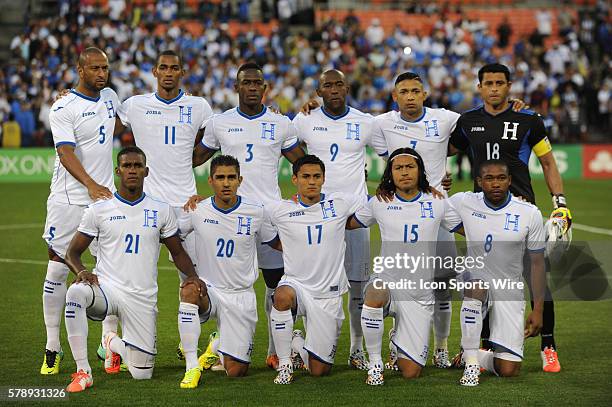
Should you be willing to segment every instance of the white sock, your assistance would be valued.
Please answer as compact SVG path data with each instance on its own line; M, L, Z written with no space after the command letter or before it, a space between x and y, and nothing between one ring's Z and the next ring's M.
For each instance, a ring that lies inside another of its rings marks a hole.
M495 369L494 357L494 353L490 351L484 350L479 349L477 354L479 365L483 367L486 370L497 375L498 375Z
M361 324L362 324L361 319L362 309L364 300L363 287L363 283L359 282L351 282L348 295L349 300L348 305L350 329L350 354L363 350L363 339L364 335Z
M107 334L111 332L118 333L118 317L115 315L107 315L105 319L102 322L102 328L101 343L103 347L104 345L104 339Z
M279 366L287 365L291 365L291 346L293 326L293 319L291 310L279 311L275 308L273 306L270 315L271 324L273 328L272 335L279 360Z
M188 370L199 366L197 353L197 349L201 330L198 310L199 309L198 305L184 302L180 302L178 313L178 328L185 358L186 364L186 370Z
M68 341L75 361L77 366L77 371L83 370L91 374L91 368L88 361L87 354L87 346L88 324L86 314L86 309L93 299L93 292L87 285L81 284L73 284L67 292L66 298L65 315L65 319Z
M276 354L276 351L272 333L271 320L270 314L273 306L272 296L274 292L274 289L269 288L266 286L265 294L265 298L264 305L267 319L268 337L268 348L267 355L271 355Z
M434 345L434 349L441 349L448 350L447 340L450 334L450 328L452 316L452 307L450 301L436 299L434 311L434 321L433 321L435 340Z
M461 329L462 333L461 344L464 352L463 355L466 365L478 365L478 351L480 340L480 336L482 328L482 302L476 299L465 297L462 303L460 316L461 322Z
M68 267L63 263L49 260L43 288L42 303L43 301L43 312L47 338L46 349L58 352L61 350L60 337L60 326L63 312L66 301L66 294L67 290L66 281L69 271Z
M127 359L126 348L124 341L118 336L114 336L109 345L111 351L120 355L124 363L127 363Z
M308 352L304 349L305 341L304 337L299 336L295 336L292 340L291 345L292 350L295 352L299 353L299 354L302 359L304 363L305 368L308 369L309 367L309 356Z
M363 308L361 316L361 323L362 327L369 359L369 366L372 367L376 366L383 368L382 356L381 352L382 346L382 339L384 332L383 308L373 308L363 304Z

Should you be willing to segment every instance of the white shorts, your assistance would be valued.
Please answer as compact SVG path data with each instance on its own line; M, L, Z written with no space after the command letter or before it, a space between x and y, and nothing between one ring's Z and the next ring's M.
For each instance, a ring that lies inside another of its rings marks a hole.
M330 298L314 298L298 284L287 280L283 280L279 282L279 286L286 285L291 287L296 291L297 305L297 316L306 316L307 320L307 328L304 349L308 352L310 356L319 361L329 365L334 364L334 359L337 349L337 345L344 317L342 296Z
M257 255L258 267L262 269L276 269L283 268L284 266L282 255L282 252L275 249L266 244L262 244L257 237Z
M369 228L360 228L358 229L345 231L345 239L346 247L344 264L348 281L365 282L369 280L370 251L370 237Z
M208 294L210 301L210 308L208 312L200 314L200 322L204 323L211 317L216 320L220 338L219 352L236 360L243 363L250 363L253 349L253 340L258 318L257 311L256 295L253 289L244 291L230 292L221 290L207 285Z
M393 291L390 291L389 314L395 317L395 328L396 332L393 342L398 349L398 356L407 359L411 360L422 367L426 365L428 355L430 330L433 320L434 304L423 304L419 302L407 300L403 298L400 300L393 298Z
M94 303L87 308L87 316L91 319L97 321L101 321L108 315L117 315L120 321L122 330L122 339L126 345L134 348L144 353L151 355L156 355L156 332L157 306L132 294L119 289L108 283L100 282L100 286L91 286L94 291Z
M506 360L517 361L521 361L523 357L524 335L524 323L525 301L511 301L507 300L501 301L489 301L489 307L488 311L489 315L490 333L489 341L495 345L495 356ZM503 352L515 356L513 357L504 357Z
M49 248L62 259L64 259L69 245L77 230L82 218L84 210L88 207L85 205L72 205L65 203L58 202L49 197L47 201L47 213L44 230L42 237L46 242ZM91 253L95 258L97 251L97 239L94 240L90 246Z

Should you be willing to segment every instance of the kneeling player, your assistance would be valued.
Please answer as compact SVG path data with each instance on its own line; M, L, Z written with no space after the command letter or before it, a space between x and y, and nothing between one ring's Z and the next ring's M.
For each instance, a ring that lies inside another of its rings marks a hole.
M483 268L474 268L464 273L462 282L469 285L465 291L460 315L462 334L463 361L466 366L460 384L466 386L478 386L481 367L500 376L516 376L519 372L523 355L524 338L538 335L542 325L543 300L545 287L544 260L544 236L541 212L535 205L520 200L509 193L511 178L506 162L498 160L488 160L481 164L477 181L483 192L478 193L466 192L453 195L448 201L462 219L468 246L468 257L484 259ZM524 322L524 302L522 284L523 260L525 248L528 252L531 262L531 279L534 302L533 310ZM494 352L478 350L483 318L487 312L490 317L490 341L494 346Z
M208 181L214 192L214 196L200 202L179 226L182 234L195 233L199 277L207 283L204 288L192 281L182 285L178 319L178 326L186 361L186 373L180 385L181 389L198 387L203 366L208 368L207 353L219 354L228 377L244 376L247 372L253 348L253 338L257 321L257 306L253 285L259 275L256 267L257 239L264 242L276 240L277 234L268 223L264 224L264 210L262 205L252 202L236 194L241 182L239 162L232 156L222 155L212 159ZM201 330L199 325L212 317L217 319L220 338L213 341L198 363L197 346Z
M347 228L367 227L375 223L379 224L382 238L381 258L395 258L399 253L426 258L436 253L436 242L440 227L449 229L460 222L456 216L452 216L445 200L436 199L431 195L423 161L419 154L411 148L399 148L391 154L378 189L393 198L387 203L372 199L349 220ZM385 311L395 317L395 333L392 340L398 351L398 366L405 378L418 378L427 359L430 327L432 323L435 299L433 290L423 284L433 282L434 267L424 264L415 270L402 270L397 267L383 271L377 270L367 286L361 321L370 362L366 383L370 385L380 385L384 383L381 351ZM386 283L395 283L408 279L416 284L413 288L398 289Z
M293 165L292 183L297 186L298 202L288 200L266 204L266 212L273 226L277 227L282 245L285 273L274 293L274 302L271 314L273 337L279 361L278 375L273 382L277 384L290 384L293 380L293 368L291 353L293 348L313 376L321 376L329 373L333 364L339 335L344 316L342 305L342 295L348 291L348 282L344 268L345 244L344 240L346 221L360 206L363 198L359 196L352 197L334 193L327 195L320 193L325 179L325 166L317 156L307 155L297 160ZM307 317L307 334L304 342L301 333L293 332L293 313Z
M119 338L113 331L104 337L106 353L105 370L109 373L119 373L121 358L125 361L134 379L148 379L152 377L156 348L157 284L157 264L160 242L165 244L174 258L177 268L196 284L200 282L194 269L193 263L182 247L179 237L175 216L169 205L143 193L143 182L148 173L145 154L136 147L128 147L118 152L116 174L120 179L120 187L112 199L91 204L85 211L80 225L67 250L66 263L78 277L68 290L66 298L65 319L70 347L77 366L77 372L72 375L72 381L67 388L67 392L80 392L93 385L93 378L87 355L88 317L93 320L101 321L108 315L118 315L121 321L123 338ZM97 274L90 273L81 262L81 256L95 237L98 241Z

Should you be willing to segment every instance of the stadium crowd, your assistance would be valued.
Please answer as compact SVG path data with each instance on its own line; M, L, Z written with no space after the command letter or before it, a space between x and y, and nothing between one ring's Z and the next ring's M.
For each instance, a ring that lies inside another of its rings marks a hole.
M240 1L234 10L228 0L215 4L201 1L197 14L204 28L202 36L194 36L177 22L177 3L171 0L160 0L152 7L126 7L126 1L110 1L107 11L92 6L92 2L61 1L60 17L29 21L23 33L15 37L10 44L12 60L0 68L0 121L4 130L18 125L21 135L21 146L47 146L52 144L48 113L58 90L69 88L77 82L74 59L86 46L95 45L106 51L112 63L111 85L122 101L134 94L155 91L155 81L151 69L158 52L167 48L180 51L188 68L184 80L186 91L206 98L217 113L237 105L236 95L232 88L237 68L242 61L253 60L263 67L269 88L266 101L292 117L306 101L313 97L318 75L326 69L337 68L347 73L352 85L349 104L376 115L393 108L390 94L395 76L406 70L417 72L427 81L430 95L428 105L461 112L481 103L476 91L476 71L484 64L497 60L513 68L512 95L524 100L544 117L553 142L588 142L591 131L609 134L612 106L612 47L609 12L604 1L596 9L578 10L578 18L564 9L557 15L560 41L549 48L544 46L546 37L552 34L551 13L541 12L533 33L510 44L512 28L506 21L497 27L488 27L486 22L471 20L465 10L457 24L446 19L446 9L413 9L414 13L438 13L440 18L427 36L399 26L388 36L376 19L365 30L352 12L341 21L330 19L302 32L290 28L282 14L277 12L282 22L268 37L255 30L230 35L227 22L231 20L247 21L249 2ZM280 11L292 1L276 2ZM157 25L168 23L167 30L159 30Z

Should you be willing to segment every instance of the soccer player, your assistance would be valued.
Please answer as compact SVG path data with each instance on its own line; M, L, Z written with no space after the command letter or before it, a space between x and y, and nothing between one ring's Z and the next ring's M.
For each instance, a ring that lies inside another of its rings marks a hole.
M323 193L341 192L348 195L359 194L362 198L364 205L367 200L367 189L363 172L365 168L366 146L370 145L381 153L387 153L385 148L376 148L372 142L372 127L373 117L347 105L346 98L350 89L344 74L340 71L334 69L323 72L320 76L317 93L323 100L323 106L310 111L308 115L298 114L293 121L296 127L298 139L305 143L309 153L321 158L325 165L326 171ZM367 362L363 348L363 334L360 322L361 308L363 304L363 288L369 277L370 249L369 228L345 231L346 251L344 263L350 285L348 305L351 343L350 347L349 366L367 371Z
M148 172L145 154L137 147L126 147L118 153L115 173L120 179L119 189L111 199L94 203L88 206L67 251L66 262L77 278L67 291L66 299L65 318L69 344L78 369L67 388L67 392L81 392L93 385L93 377L87 357L87 339L88 325L87 318L100 321L110 314L119 316L124 337L119 338L115 332L109 332L105 338L106 359L105 368L107 373L119 373L120 360L126 361L132 377L136 379L148 379L152 377L156 348L157 289L157 263L159 255L160 243L164 243L173 256L176 267L188 277L185 283L195 283L204 291L203 284L198 278L191 260L181 244L175 216L170 205L144 193L143 184ZM96 237L99 241L96 274L91 273L81 262L81 255Z
M379 188L394 197L390 202L383 202L373 198L349 220L348 228L368 227L376 222L380 225L382 244L380 258L392 258L401 253L425 259L435 254L439 227L449 230L459 222L455 216L449 216L446 200L435 199L431 194L423 160L413 148L399 148L392 153L387 163ZM395 333L392 340L399 351L398 368L406 378L417 378L427 360L430 327L433 320L435 296L432 288L419 289L419 285L432 282L434 277L433 266L421 265L418 269L410 271L392 268L373 275L367 286L361 320L370 362L366 383L370 385L384 385L383 368L381 352L385 311L395 316ZM413 288L391 289L381 283L399 282L405 279L411 280L417 285Z
M213 342L211 352L220 354L227 375L232 377L243 376L247 373L253 348L253 338L257 321L257 305L253 285L259 275L256 267L257 241L268 242L275 240L277 233L268 223L264 223L264 210L262 205L250 201L236 193L242 181L239 162L232 156L220 155L211 160L209 182L215 195L198 203L197 207L178 223L182 234L196 233L197 272L207 287L202 292L195 282L182 285L178 319L178 325L186 361L186 373L180 384L180 388L194 388L198 386L202 370L197 357L197 346L200 333L200 324L212 317L218 320L219 340Z
M42 300L47 339L43 364L40 370L40 374L58 374L63 354L60 343L60 322L66 299L68 268L64 261L68 245L78 226L84 210L93 201L112 198L113 184L112 137L116 112L119 107L119 101L115 92L106 87L109 73L109 64L106 54L98 48L89 47L80 53L77 64L79 79L77 86L64 97L56 101L51 108L50 121L56 152L56 158L47 206L47 213L43 238L47 243L49 260L43 288Z
M279 160L282 155L291 162L304 155L295 134L295 130L288 117L271 111L262 102L267 87L261 67L254 63L245 63L238 69L235 86L239 101L239 106L214 116L207 122L203 140L195 147L193 162L194 167L202 164L220 149L223 154L230 155L238 159L244 179L240 186L238 194L265 205L281 198L278 177ZM268 316L271 308L271 295L283 273L282 253L258 241L258 265L261 269L266 285L265 309ZM270 326L268 326L269 334L268 356L266 362L270 367L277 368L278 361L271 336Z
M522 197L535 205L535 195L531 185L528 165L531 151L535 153L541 165L548 188L552 196L554 210L550 216L564 219L568 229L571 225L571 214L566 205L562 180L557 167L541 116L530 110L512 111L508 96L511 87L510 72L506 66L499 64L490 64L482 67L478 74L479 81L478 89L484 102L483 106L462 114L450 140L451 153L461 150L470 150L473 160L473 175L476 180L477 170L483 162L489 159L500 159L507 163L512 177L512 183L509 188L513 195ZM554 336L554 306L551 293L547 287L544 308L544 324L541 337L541 354L544 372L559 372L561 368L558 358ZM474 191L481 191L478 184L475 180ZM485 329L483 339L488 336ZM529 273L528 266L524 272ZM532 281L527 277L527 282Z
M272 333L279 360L278 374L273 383L288 384L293 381L293 371L292 350L297 353L312 376L328 375L332 367L343 320L342 295L348 291L348 282L344 268L345 244L344 240L346 221L363 203L362 195L347 195L339 193L321 194L325 178L325 165L317 156L307 155L294 162L292 181L297 188L297 202L288 200L266 203L266 213L271 223L278 231L282 246L285 273L274 292L274 304L270 315L273 328ZM305 341L300 332L293 333L293 315L307 316L307 331Z
M477 193L467 192L454 194L448 202L461 218L466 237L469 257L484 259L482 267L471 268L462 275L463 282L472 284L465 290L460 315L462 338L463 358L465 369L459 384L466 386L475 386L479 384L480 367L502 377L518 376L523 356L524 337L537 336L542 326L542 317L545 287L544 252L544 231L541 214L537 207L514 196L509 192L512 180L508 164L501 160L494 159L481 162L477 182L482 191ZM524 317L524 302L522 284L523 263L522 259L526 250L530 259L531 278L534 306L526 321ZM493 345L494 352L478 349L484 314L490 315L491 330L489 340ZM505 288L496 287L496 279L498 284L505 281Z

